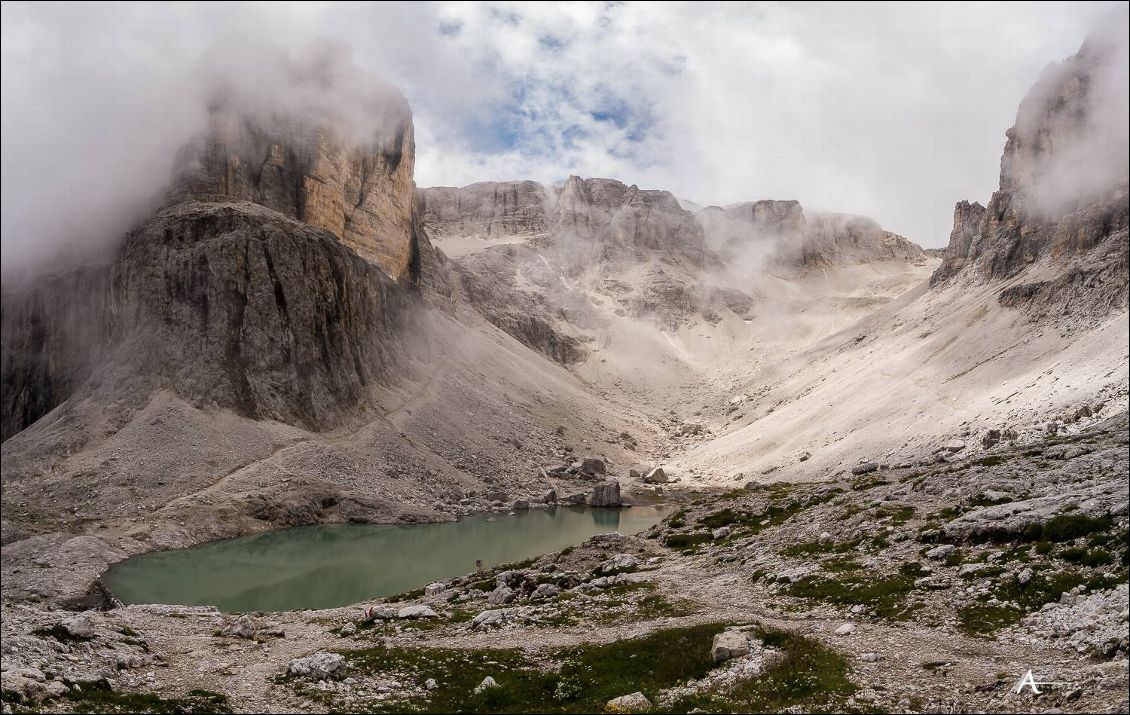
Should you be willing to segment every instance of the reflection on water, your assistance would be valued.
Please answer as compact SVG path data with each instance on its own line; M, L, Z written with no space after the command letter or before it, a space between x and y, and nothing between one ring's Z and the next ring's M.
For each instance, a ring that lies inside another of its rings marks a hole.
M456 522L410 525L334 525L301 527L207 544L189 549L146 554L114 565L103 579L111 591L125 603L161 603L185 605L213 605L225 611L269 611L342 606L369 598L396 594L473 571L477 559L486 567L522 560L582 542L594 534L615 531L633 535L662 519L662 508L638 507L623 510L559 507L554 509L521 511L513 515L472 515Z

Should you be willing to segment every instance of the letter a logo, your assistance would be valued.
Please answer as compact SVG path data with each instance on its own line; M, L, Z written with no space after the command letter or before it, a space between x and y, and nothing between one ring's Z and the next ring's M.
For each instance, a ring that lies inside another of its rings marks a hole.
M1020 695L1024 687L1031 687L1032 692L1036 694L1041 694L1041 691L1037 688L1038 683L1034 678L1032 670L1030 668L1025 675L1021 679L1017 685L1015 692Z

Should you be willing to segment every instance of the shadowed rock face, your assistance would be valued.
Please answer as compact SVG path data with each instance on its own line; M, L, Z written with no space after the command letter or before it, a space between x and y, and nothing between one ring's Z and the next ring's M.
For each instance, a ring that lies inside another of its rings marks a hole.
M449 292L442 255L433 250L417 215L412 180L414 153L411 122L406 105L396 108L387 134L366 145L346 146L328 130L276 118L267 129L248 120L215 120L212 132L180 151L165 210L128 235L111 264L33 280L24 288L5 292L2 311L3 371L2 429L5 440L82 390L101 390L117 401L116 389L135 395L166 387L195 404L227 406L244 415L322 429L337 425L349 410L364 406L368 386L389 380L396 353L396 334L412 299L405 288L438 295Z
M1000 295L1001 304L1022 308L1033 314L1062 313L1101 315L1127 306L1128 270L1128 232L1127 165L1114 138L1099 125L1109 105L1120 100L1112 94L1108 74L1118 61L1116 48L1090 40L1075 56L1047 70L1022 103L1002 155L1000 185L986 207L961 201L955 209L953 229L942 265L931 279L932 286L954 279L979 281L1012 279L1040 266L1042 275L1028 282L1009 286Z

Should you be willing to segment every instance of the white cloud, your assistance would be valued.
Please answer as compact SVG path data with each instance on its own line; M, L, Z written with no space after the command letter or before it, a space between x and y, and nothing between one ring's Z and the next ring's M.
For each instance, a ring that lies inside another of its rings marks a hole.
M417 125L417 180L422 186L525 177L555 182L570 174L613 177L649 188L665 188L704 205L762 198L797 198L811 208L864 213L928 246L944 243L954 202L965 197L984 201L995 186L1000 152L1020 100L1046 64L1074 53L1094 19L1119 3L835 4L518 3L358 4L6 4L2 5L3 249L5 266L71 249L75 243L117 236L136 218L140 200L161 190L176 146L201 128L210 72L253 78L274 51L298 51L326 37L350 49L354 64L401 87L412 105Z

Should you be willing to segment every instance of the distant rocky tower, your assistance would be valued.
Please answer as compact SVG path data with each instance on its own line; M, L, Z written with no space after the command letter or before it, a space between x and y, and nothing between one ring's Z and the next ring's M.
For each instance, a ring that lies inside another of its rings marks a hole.
M411 114L402 96L391 93L377 135L356 139L315 117L217 112L207 135L195 139L180 152L163 210L126 236L111 263L40 277L17 291L5 287L2 315L3 370L2 431L5 440L77 395L96 390L105 402L137 405L155 389L170 389L194 404L223 406L254 418L270 418L318 430L338 424L349 411L364 404L369 386L390 379L401 345L397 335L416 287L436 284L435 257L416 211L413 180L414 148Z
M1108 118L1125 104L1125 56L1124 37L1090 37L1077 54L1047 70L1020 105L1015 125L1009 130L1001 162L1000 184L987 206L961 201L955 207L953 228L943 262L931 279L932 286L956 280L1008 282L1000 294L1000 302L1033 313L1099 317L1127 307L1128 278L1128 183L1124 117L1120 128Z

